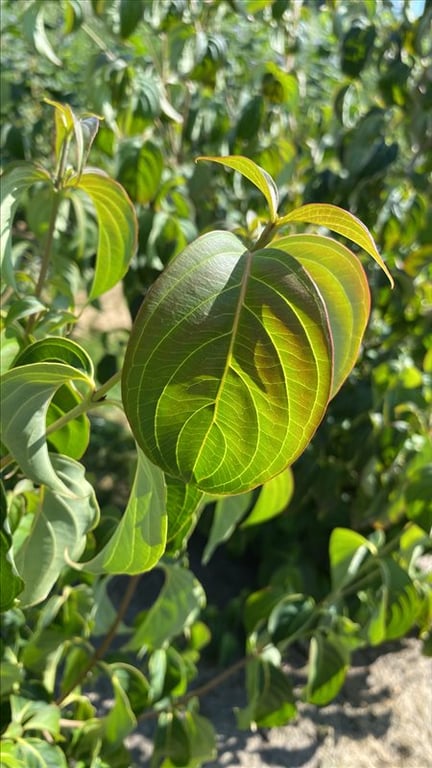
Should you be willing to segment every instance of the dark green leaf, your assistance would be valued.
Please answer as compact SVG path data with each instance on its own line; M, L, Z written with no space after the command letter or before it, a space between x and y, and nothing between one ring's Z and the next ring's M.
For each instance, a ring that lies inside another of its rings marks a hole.
M349 653L344 643L335 635L330 633L326 635L319 632L310 640L308 679L305 693L308 702L321 706L329 703L337 694L344 683L349 663Z
M247 665L246 673L247 677L248 706L237 713L237 720L239 728L246 729L253 725L264 728L284 725L296 716L297 712L291 684L282 670L269 661L257 657Z
M16 569L11 550L12 542L7 516L7 500L5 490L2 482L0 480L0 581L0 612L8 610L14 605L15 598L23 591L24 583ZM5 683L2 679L2 690Z

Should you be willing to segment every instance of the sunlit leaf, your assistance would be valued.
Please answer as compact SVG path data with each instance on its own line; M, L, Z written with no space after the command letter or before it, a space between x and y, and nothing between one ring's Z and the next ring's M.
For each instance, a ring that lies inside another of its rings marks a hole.
M3 441L11 455L28 477L38 484L46 485L57 493L70 495L70 491L58 477L50 461L46 439L46 417L50 402L55 393L61 386L70 382L80 381L91 391L94 386L93 381L83 372L65 364L49 362L18 366L6 372L1 378L2 408L0 416Z
M30 533L16 554L16 564L18 572L25 582L25 588L20 597L21 605L33 605L46 597L69 558L78 559L83 552L86 542L86 534L97 524L99 517L99 510L93 487L86 478L84 467L68 457L52 454L50 458L52 466L59 480L68 492L67 496L49 488L42 488L39 493L38 504L34 514Z
M274 181L268 173L249 158L241 156L227 156L221 157L207 156L198 157L196 161L207 161L217 163L225 166L237 171L246 178L260 190L264 196L269 206L270 220L275 221L277 217L277 210L279 202L279 195L278 190Z
M134 574L144 572L154 567L160 559L165 550L167 530L166 489L163 472L155 466L138 449L138 460L136 472L127 507L112 536L100 552L90 561L74 565L80 569L94 573L121 573Z
M292 496L294 489L294 479L291 469L289 467L280 474L265 483L260 490L258 498L250 513L241 525L242 528L263 523L282 513L286 508Z
M332 389L332 396L334 396L352 369L358 357L361 342L368 322L370 309L370 294L366 275L360 262L355 255L344 246L329 238L317 235L292 235L272 241L272 245L289 253L301 263L316 283L322 295L327 309L334 348L334 369Z
M138 444L151 459L169 474L196 485L209 494L228 494L245 492L279 474L302 453L323 417L330 392L332 369L331 345L324 305L314 283L295 259L270 247L250 254L233 234L213 231L199 238L171 262L147 295L134 324L125 358L122 387L125 410Z
M137 245L137 222L134 208L125 191L119 184L101 171L90 169L85 169L78 181L72 180L77 188L83 191L90 197L95 209L99 231L95 273L90 293L90 298L94 299L110 289L120 281L125 274L135 253Z
M160 648L167 643L174 637L180 634L194 621L205 602L205 594L200 584L191 572L177 565L161 564L165 577L165 582L158 597L146 614L143 620L136 628L133 636L126 647L131 650L142 651Z
M368 540L356 531L344 528L336 528L331 532L329 547L329 554L333 588L338 589L355 576L358 570L368 553L374 552L374 548Z
M0 186L1 214L0 262L2 279L8 285L15 287L14 266L12 256L12 222L22 193L37 182L51 183L49 174L43 169L30 163L23 163L11 166L2 174Z
M390 273L378 251L375 243L368 229L359 219L349 212L337 206L329 204L308 204L295 209L288 214L278 219L278 225L283 225L290 222L302 222L324 227L345 237L353 242L367 252L379 265L384 271L393 287L394 281Z

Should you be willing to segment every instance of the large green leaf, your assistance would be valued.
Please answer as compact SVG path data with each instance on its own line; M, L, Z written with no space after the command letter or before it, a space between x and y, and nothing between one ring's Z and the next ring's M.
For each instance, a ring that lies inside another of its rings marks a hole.
M243 528L263 523L282 513L286 508L292 496L294 489L294 481L291 469L289 467L280 474L268 481L262 486L257 500L251 511L240 527Z
M24 583L18 574L16 568L12 555L11 549L12 545L12 537L9 529L7 517L7 500L3 484L0 480L0 612L8 610L13 606L15 599L24 588Z
M246 178L260 190L264 196L269 206L270 219L273 223L277 217L277 211L279 200L279 195L277 187L271 176L262 168L249 158L242 156L224 156L222 157L208 156L197 157L197 161L208 161L220 164L237 171Z
M0 417L3 441L10 453L26 475L36 483L45 485L58 493L70 495L70 491L58 477L51 463L46 440L46 416L50 402L56 391L63 385L73 381L81 381L90 391L94 387L92 379L85 373L68 365L54 362L42 362L17 367L6 372L1 378L1 398L2 406Z
M99 231L95 273L90 293L90 298L94 299L110 289L119 282L126 273L137 246L137 222L134 208L125 191L119 184L104 173L96 169L85 169L77 182L75 178L71 180L70 184L85 192L90 198L95 209Z
M154 567L165 551L167 530L166 489L163 472L149 461L142 452L138 450L138 459L136 472L127 507L118 526L109 540L100 552L90 562L75 564L79 569L95 573L120 573L135 574L147 571Z
M0 186L1 235L0 240L0 256L1 276L7 285L15 287L14 267L12 257L12 222L22 193L37 182L51 182L49 174L43 169L30 163L24 163L11 166L2 174Z
M288 214L278 219L278 226L291 222L302 222L324 227L345 237L355 243L367 252L376 261L386 274L393 287L394 281L388 269L378 251L375 243L368 229L359 219L349 212L337 206L329 204L307 204L292 211Z
M234 235L226 232L212 232L199 238L172 261L149 291L134 324L125 358L122 387L125 411L137 441L146 454L169 474L196 485L209 494L228 494L245 492L265 482L281 472L303 452L324 415L330 393L332 374L332 351L326 312L315 284L296 260L279 250L269 248L250 253Z
M354 254L341 244L330 238L313 235L292 235L274 240L271 245L289 253L301 263L318 286L327 308L334 348L334 369L332 389L332 397L337 392L352 369L358 356L361 342L368 322L370 309L370 294L367 279L361 263Z
M16 554L16 564L18 572L25 582L25 588L19 598L22 605L35 604L45 598L70 558L78 559L83 552L86 542L86 534L97 524L99 517L99 509L92 485L86 480L84 467L68 457L52 454L50 460L56 475L69 492L68 496L45 487L40 489L38 503L34 516L30 533Z
M129 650L142 651L159 648L169 642L172 638L181 633L192 623L205 603L205 594L200 584L190 571L177 565L161 564L165 577L165 582L157 599L144 617L127 646Z

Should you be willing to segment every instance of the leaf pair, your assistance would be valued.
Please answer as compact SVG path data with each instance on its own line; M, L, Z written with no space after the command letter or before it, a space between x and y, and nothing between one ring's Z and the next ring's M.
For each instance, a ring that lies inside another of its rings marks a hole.
M127 349L123 373L123 403L136 440L148 457L167 473L212 495L243 493L273 478L296 460L305 449L323 417L328 404L353 367L369 314L369 292L366 277L359 261L347 248L322 235L293 235L274 240L266 247L248 251L237 237L227 232L212 232L199 237L170 263L148 294L137 317ZM356 241L381 262L368 230L351 215L332 206L306 206L279 219L277 215L277 189L268 174L246 158L208 158L238 170L262 191L268 202L271 222L277 227L292 221L306 221L329 227Z

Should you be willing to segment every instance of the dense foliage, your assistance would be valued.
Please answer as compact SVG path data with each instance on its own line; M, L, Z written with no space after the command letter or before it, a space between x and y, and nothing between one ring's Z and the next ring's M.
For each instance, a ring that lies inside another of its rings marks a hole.
M286 666L291 645L299 642L308 654L308 679L302 697L320 706L329 703L342 687L354 649L417 633L431 652L432 589L423 555L431 550L432 254L431 186L432 156L431 6L382 0L317 2L278 0L6 0L2 7L2 295L1 678L2 765L124 767L132 765L126 743L141 717L156 719L152 766L197 768L215 755L213 725L199 713L198 663L204 655L245 668L247 704L237 715L239 728L279 726L296 716L296 701ZM224 547L225 558L254 564L254 582L217 615L189 561L202 548L201 580ZM107 333L83 340L77 333L83 303L99 308L105 292L120 283L134 323L132 331ZM148 584L150 594L132 620L127 610L138 584ZM102 713L88 694L108 685L112 708ZM118 574L129 575L122 599L116 597ZM112 491L103 492L106 475L114 479Z

